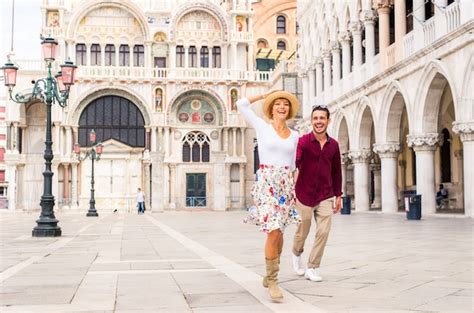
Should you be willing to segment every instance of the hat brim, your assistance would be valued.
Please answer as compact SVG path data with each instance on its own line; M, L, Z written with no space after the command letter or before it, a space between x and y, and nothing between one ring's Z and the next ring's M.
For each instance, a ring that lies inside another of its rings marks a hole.
M271 106L276 99L278 99L282 98L288 100L290 103L290 111L288 116L287 119L290 119L295 118L299 110L299 102L297 98L292 94L286 91L276 91L265 97L263 107L263 112L266 117L271 120L273 118L271 114Z

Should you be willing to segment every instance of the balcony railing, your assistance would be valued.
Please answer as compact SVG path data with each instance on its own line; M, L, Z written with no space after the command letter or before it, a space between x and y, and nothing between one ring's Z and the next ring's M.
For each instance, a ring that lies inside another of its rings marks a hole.
M423 28L424 38L424 42L425 46L428 46L430 44L435 41L436 37L435 30L435 18L433 17L424 22Z
M64 35L64 28L60 27L43 27L42 30L42 35L46 36L50 36L54 38L56 38L60 37Z
M253 41L253 33L249 32L233 32L232 35L232 40L237 41Z
M251 71L227 69L207 68L155 68L133 67L117 67L95 66L79 66L77 70L77 79L87 79L108 80L112 79L125 80L194 80L207 81L241 81L268 82L272 72Z
M412 30L411 32L407 34L403 37L403 41L404 55L403 55L405 58L411 55L414 51L414 33Z
M447 27L447 31L449 32L453 30L460 25L460 11L459 4L458 2L454 2L446 8L445 14Z
M388 66L390 66L394 64L396 59L396 43L395 43L386 48L386 61Z

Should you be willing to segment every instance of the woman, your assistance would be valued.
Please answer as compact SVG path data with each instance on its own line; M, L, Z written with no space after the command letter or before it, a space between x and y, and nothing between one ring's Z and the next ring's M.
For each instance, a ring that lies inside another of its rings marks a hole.
M294 208L295 199L294 192L294 182L292 174L295 169L296 150L299 137L297 132L289 129L286 121L295 117L299 106L297 98L293 95L284 91L273 91L262 95L252 96L237 101L237 107L248 123L250 123L256 131L260 164L257 174L257 180L252 189L252 197L255 203L256 211L248 217L247 221L252 221L259 226L261 231L268 233L265 245L266 275L263 280L263 286L269 289L271 300L278 302L284 298L278 286L279 261L283 245L283 232L286 226L293 222L299 222L299 217ZM259 100L264 100L263 110L264 114L272 123L268 123L254 113L250 105Z

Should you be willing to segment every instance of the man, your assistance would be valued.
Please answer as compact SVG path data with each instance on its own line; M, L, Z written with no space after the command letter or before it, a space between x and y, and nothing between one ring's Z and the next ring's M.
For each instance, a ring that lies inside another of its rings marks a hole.
M145 210L145 195L141 188L138 188L137 199L138 214L144 214Z
M332 214L340 211L341 207L342 184L341 161L339 146L336 140L330 137L326 132L330 119L330 113L326 105L318 105L313 107L311 116L312 120L312 131L300 137L297 148L296 165L298 170L295 190L296 194L296 208L303 222L298 225L294 238L293 249L293 268L299 276L304 274L307 279L317 282L323 280L318 271L330 230ZM312 216L314 216L317 226L316 235L309 258L306 271L300 259L304 249L304 244L310 230Z
M444 184L440 184L439 186L439 190L437 191L436 198L437 207L439 208L442 206L443 200L448 198L448 192L446 188L445 190Z

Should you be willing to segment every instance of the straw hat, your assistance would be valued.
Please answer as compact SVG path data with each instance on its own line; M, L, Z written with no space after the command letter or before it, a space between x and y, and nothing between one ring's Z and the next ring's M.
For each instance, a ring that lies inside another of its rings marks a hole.
M291 119L295 117L296 116L299 109L299 103L297 98L292 94L286 91L275 91L264 98L263 111L264 115L269 119L271 120L272 118L272 110L274 101L281 98L286 99L290 102L290 111L288 116L287 119Z

